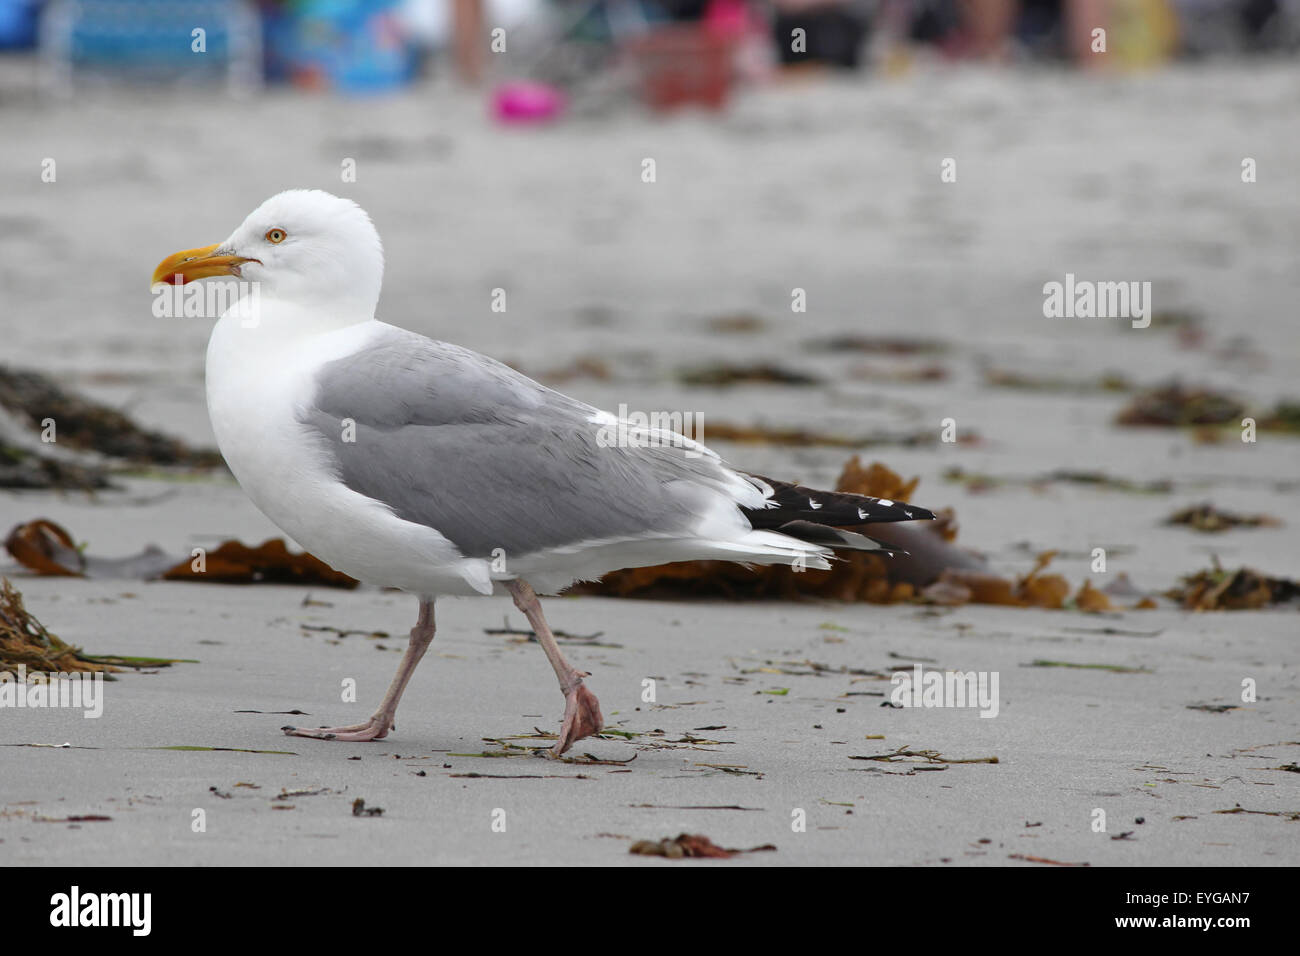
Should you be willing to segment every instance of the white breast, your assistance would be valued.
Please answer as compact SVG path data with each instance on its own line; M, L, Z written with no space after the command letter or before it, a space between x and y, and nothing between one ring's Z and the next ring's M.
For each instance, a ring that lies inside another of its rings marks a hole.
M322 364L351 354L380 327L373 320L325 332L306 332L288 304L262 302L262 317L256 327L246 327L233 312L222 317L214 328L207 353L206 376L208 410L220 450L244 491L263 513L298 544L335 568L369 583L402 588L425 596L482 592L486 572L465 561L451 542L434 530L397 518L385 505L349 490L334 478L321 443L297 420L297 410L306 406L314 394L313 372Z

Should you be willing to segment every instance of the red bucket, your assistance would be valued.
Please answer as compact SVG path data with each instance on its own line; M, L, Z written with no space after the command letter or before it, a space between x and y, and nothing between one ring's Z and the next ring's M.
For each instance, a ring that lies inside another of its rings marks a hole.
M643 99L654 109L664 111L687 105L700 105L718 110L726 105L733 79L732 58L734 40L728 36L720 36L696 25L676 25L657 29L628 43L627 50L638 72Z

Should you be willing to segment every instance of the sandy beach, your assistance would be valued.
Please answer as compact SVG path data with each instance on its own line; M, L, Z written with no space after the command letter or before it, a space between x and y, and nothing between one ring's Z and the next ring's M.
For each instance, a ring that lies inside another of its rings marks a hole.
M330 189L365 205L384 239L388 264L379 318L487 353L599 407L700 414L705 441L743 469L827 488L855 448L713 442L709 423L801 428L841 435L938 433L947 418L968 441L885 445L858 452L920 482L914 502L957 512L960 545L983 552L1000 574L1023 574L1054 548L1053 572L1103 588L1122 572L1142 591L1162 591L1217 560L1284 578L1300 575L1297 437L1263 431L1256 442L1113 424L1132 391L995 387L990 370L1085 384L1113 374L1138 390L1175 379L1237 394L1252 411L1298 396L1300 68L1265 62L1114 76L926 67L900 78L819 79L746 93L724 114L576 116L545 130L497 128L478 99L439 82L393 99L354 102L275 92L253 102L188 90L103 94L50 106L28 91L14 62L0 113L0 363L34 369L200 447L214 444L202 393L207 321L153 317L147 279L169 252L220 241L265 197L293 185ZM711 865L1296 865L1300 686L1296 608L1195 614L1172 607L1102 614L1003 607L557 598L547 604L552 626L596 641L566 643L618 735L579 743L591 764L481 754L546 743L524 736L556 728L563 706L539 647L497 628L525 626L507 598L441 600L438 638L403 701L394 735L370 745L290 739L277 730L296 709L323 724L364 718L387 686L415 612L415 599L392 591L36 578L3 555L0 567L48 629L88 651L192 660L106 684L103 717L56 709L0 710L0 857L17 864L669 864L627 852L632 841L701 832L723 847L776 847ZM130 474L105 493L0 491L0 526L49 517L99 556L129 555L153 542L173 552L280 536L227 475ZM1154 321L1044 318L1044 284L1069 275L1095 280L1151 282ZM914 667L998 673L999 710L888 707L891 674ZM781 365L816 378L814 385L688 386L682 371L717 363ZM1163 523L1173 511L1204 501L1281 523L1208 535ZM928 347L900 357L818 347L839 336L904 336ZM1102 482L1033 479L1065 470L1166 487L1138 492ZM943 370L929 378L884 374L930 364ZM956 159L957 182L940 182L943 159ZM356 679L357 703L340 702L344 679ZM1256 160L1257 182L1242 182L1242 159ZM41 182L44 159L57 160L57 181ZM1093 548L1107 550L1107 571L1093 572ZM806 292L807 312L791 312L793 289ZM493 289L506 290L507 311L491 311ZM355 159L356 183L339 181L346 160ZM383 815L353 815L357 798ZM872 760L898 750L933 756Z

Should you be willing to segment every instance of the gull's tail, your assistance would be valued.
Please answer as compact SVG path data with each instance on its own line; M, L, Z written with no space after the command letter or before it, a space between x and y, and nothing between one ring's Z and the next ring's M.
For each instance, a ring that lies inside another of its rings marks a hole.
M865 535L841 529L846 526L936 518L931 511L907 503L847 493L821 491L756 475L748 476L772 488L766 508L741 508L755 530L773 531L806 542L834 549L893 551Z

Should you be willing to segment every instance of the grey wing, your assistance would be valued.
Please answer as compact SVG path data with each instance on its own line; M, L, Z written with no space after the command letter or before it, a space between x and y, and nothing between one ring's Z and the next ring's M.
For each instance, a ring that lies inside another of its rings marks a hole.
M713 454L690 454L682 446L629 447L608 442L594 408L549 389L494 360L462 348L391 327L359 353L328 363L318 371L315 398L298 416L318 436L337 475L350 489L386 504L398 517L436 529L469 557L490 557L498 547L512 557L589 541L656 535L689 537L700 519L690 485L714 491L740 489L741 497L762 500L757 484L726 468ZM346 419L355 423L349 436Z

